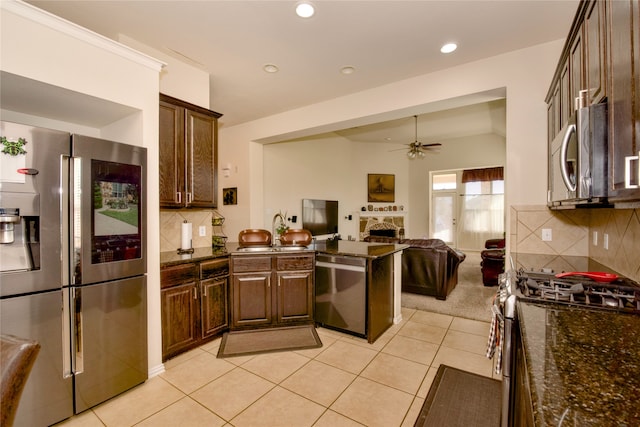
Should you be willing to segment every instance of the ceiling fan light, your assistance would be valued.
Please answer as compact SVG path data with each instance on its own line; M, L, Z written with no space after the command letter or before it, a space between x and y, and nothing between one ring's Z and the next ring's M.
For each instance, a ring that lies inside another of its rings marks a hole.
M422 159L425 157L425 153L421 150L419 150L418 152L418 156L421 160Z
M410 150L407 154L408 158L411 159L415 159L416 155L415 151L414 150Z

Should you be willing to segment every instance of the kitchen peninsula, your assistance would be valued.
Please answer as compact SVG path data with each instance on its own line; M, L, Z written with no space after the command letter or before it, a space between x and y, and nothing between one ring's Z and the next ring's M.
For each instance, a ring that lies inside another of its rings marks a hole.
M314 321L319 325L346 331L365 338L372 343L395 322L400 320L400 265L402 251L406 245L341 241L318 241L301 250L289 251L277 246L266 252L238 252L238 242L227 242L226 247L216 248L196 248L192 254L179 254L174 251L160 253L163 338L163 361L215 337L233 326L233 296L233 286L238 285L241 276L255 276L256 272L241 272L237 269L251 260L269 261L268 273L270 278L274 259L276 267L275 274L298 291L296 301L303 302L296 307L308 306L307 316L295 315L280 316L275 323L271 315L265 324L252 326L265 327L268 323L279 324L283 321L296 323ZM333 289L324 287L327 270L322 263L329 262L333 268L336 262L353 261L358 265L337 265L341 270L332 270ZM358 319L354 332L343 321L354 316ZM234 326L242 328L251 327L252 322L240 321ZM276 303L276 314L285 305ZM302 298L303 282L306 296ZM315 268L319 259L321 268ZM276 297L273 301L285 301ZM267 277L266 269L261 276Z
M393 244L380 244L340 240L334 241L315 242L316 258L316 323L323 326L347 332L365 338L372 343L386 331L400 315L400 273L401 252L409 245Z

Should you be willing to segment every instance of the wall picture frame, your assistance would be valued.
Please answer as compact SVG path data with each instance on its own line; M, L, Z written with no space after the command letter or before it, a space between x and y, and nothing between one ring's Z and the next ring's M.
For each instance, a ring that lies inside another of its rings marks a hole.
M237 205L237 187L232 187L234 188L223 188L223 205Z
M368 183L367 188L368 198L368 202L395 202L395 175L391 174L368 174Z

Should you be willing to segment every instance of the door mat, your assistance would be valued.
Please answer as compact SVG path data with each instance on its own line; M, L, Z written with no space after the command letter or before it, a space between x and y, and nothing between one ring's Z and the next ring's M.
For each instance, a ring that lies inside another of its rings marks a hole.
M440 426L455 427L483 426L492 427L499 426L501 417L501 381L461 370L445 365L440 365L414 427Z
M279 328L228 332L224 333L217 356L219 358L238 356L253 355L262 353L317 348L323 345L313 325L305 325Z

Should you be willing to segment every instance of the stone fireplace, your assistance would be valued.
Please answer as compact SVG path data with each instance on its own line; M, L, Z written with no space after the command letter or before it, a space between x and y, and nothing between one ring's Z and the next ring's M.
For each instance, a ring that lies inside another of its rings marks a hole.
M405 219L404 214L395 213L393 214L361 214L359 220L359 240L362 240L370 235L379 235L404 238L405 230Z

